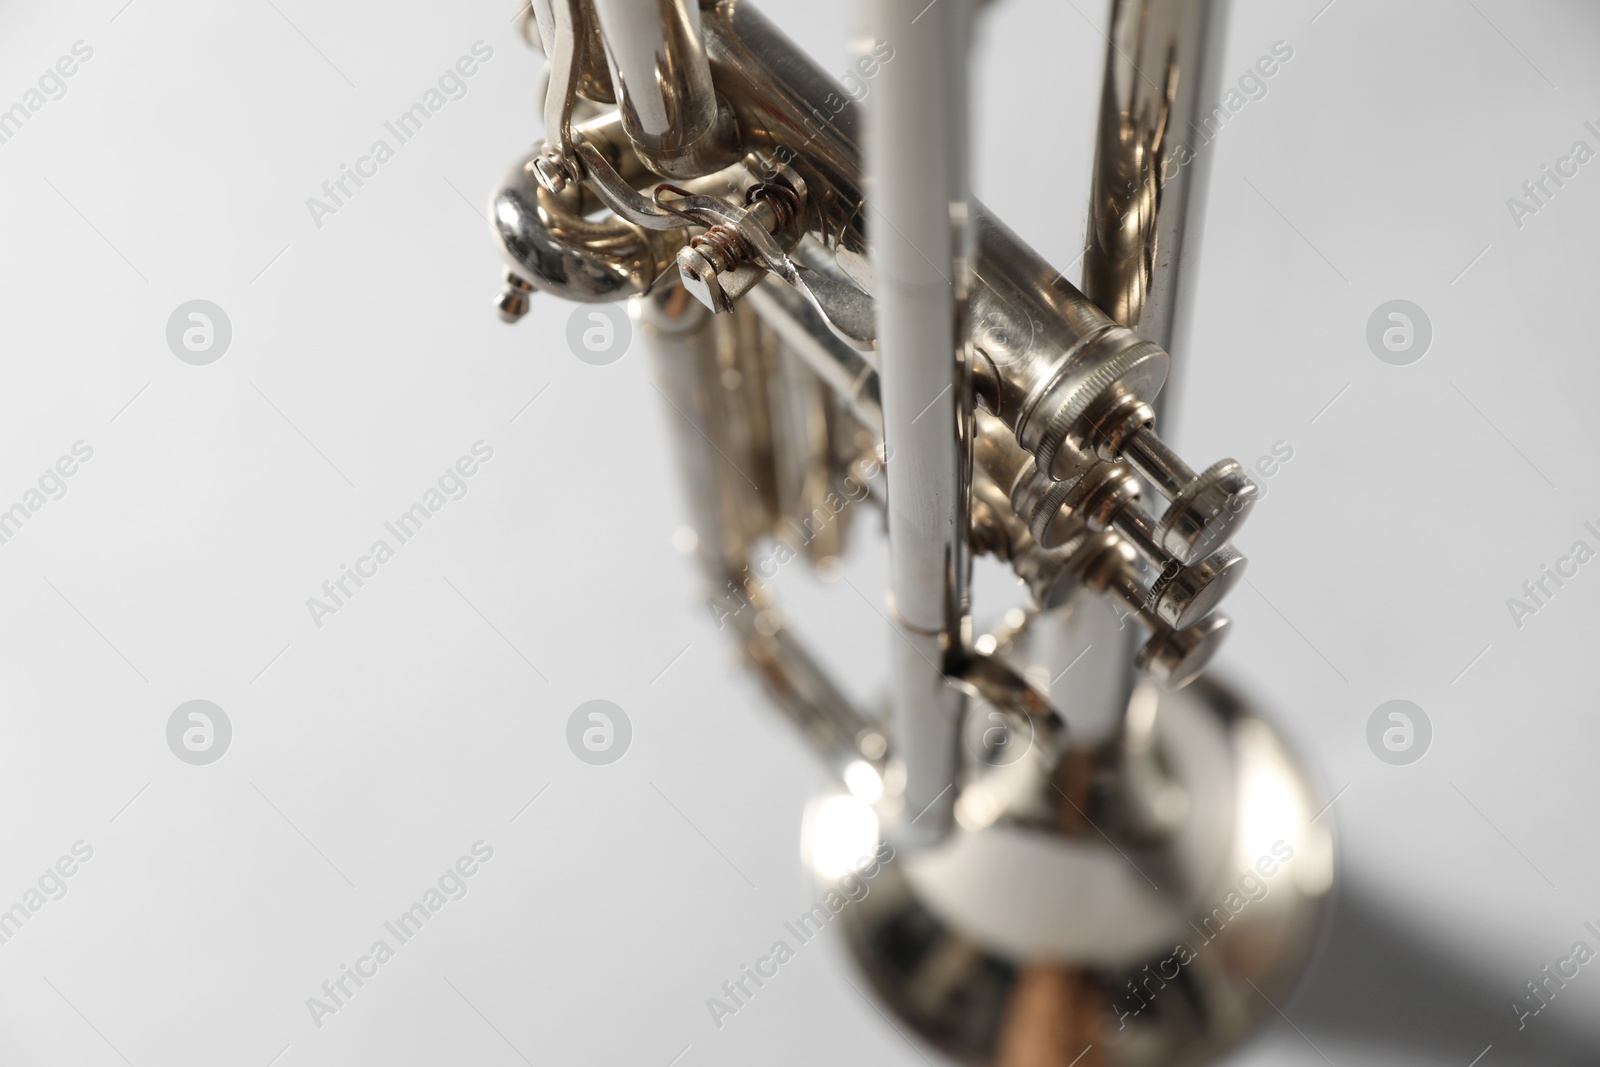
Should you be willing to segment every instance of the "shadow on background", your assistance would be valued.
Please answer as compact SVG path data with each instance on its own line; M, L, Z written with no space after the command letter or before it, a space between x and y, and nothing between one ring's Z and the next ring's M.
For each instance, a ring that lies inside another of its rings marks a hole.
M1373 906L1371 897L1347 884L1334 899L1331 922L1311 968L1286 1013L1312 1042L1343 1045L1362 1044L1403 1049L1419 1056L1465 1067L1490 1044L1494 1045L1479 1067L1506 1067L1517 1064L1557 1067L1600 1064L1600 1040L1563 1022L1560 996L1547 1011L1526 1020L1526 1028L1519 1031L1509 989L1498 988L1465 970L1461 961L1448 958ZM1582 1013L1582 1004L1575 999L1570 1012Z

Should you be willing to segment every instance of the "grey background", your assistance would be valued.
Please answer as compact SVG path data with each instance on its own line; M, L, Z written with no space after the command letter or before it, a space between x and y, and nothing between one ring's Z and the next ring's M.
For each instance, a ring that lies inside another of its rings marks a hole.
M645 1064L922 1063L919 1052L863 998L830 933L718 1031L703 1003L809 902L796 840L819 770L737 674L670 536L685 516L665 444L670 428L639 348L608 367L580 363L562 340L570 307L544 297L516 329L491 314L498 264L480 214L490 186L536 136L536 59L514 35L511 6L101 1L8 6L0 18L0 107L81 39L95 54L1 151L0 507L15 501L80 438L95 455L0 551L1 907L14 902L79 839L94 855L0 952L0 1061L9 1064ZM1339 935L1282 1023L1236 1063L1447 1064L1541 1062L1594 1060L1600 978L1590 967L1522 1035L1511 1034L1510 996L1600 919L1592 669L1600 563L1591 563L1519 630L1504 603L1600 518L1592 323L1600 161L1518 229L1504 202L1600 120L1600 9L1579 2L1240 0L1229 24L1227 81L1283 39L1296 54L1215 142L1197 320L1181 377L1180 447L1199 460L1294 447L1241 542L1254 561L1223 668L1276 714L1331 796L1345 852ZM1000 0L976 43L978 193L1054 262L1071 265L1081 247L1104 4ZM319 1030L306 1002L479 839L495 851L454 901ZM495 456L337 615L314 627L304 603L480 439ZM305 203L480 38L494 58L334 216L314 227ZM855 594L794 581L800 614L833 634L827 654L871 693L886 633ZM632 749L612 766L583 765L564 744L566 717L589 699L615 700L632 718ZM1364 724L1377 704L1399 697L1426 708L1435 738L1420 763L1386 766L1367 749ZM854 4L773 0L764 7L825 66L843 70ZM166 718L188 699L215 700L233 722L232 748L212 766L186 766L166 748ZM1372 309L1400 297L1427 309L1433 348L1408 368L1374 359L1363 336ZM199 297L227 309L232 348L210 367L180 363L163 336L172 309ZM882 547L866 543L849 577L881 584Z

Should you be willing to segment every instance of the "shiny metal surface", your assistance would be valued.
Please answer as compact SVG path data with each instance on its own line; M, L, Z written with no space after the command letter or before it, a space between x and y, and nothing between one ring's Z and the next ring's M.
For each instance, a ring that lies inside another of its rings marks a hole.
M829 841L830 821L811 822L803 834L827 889L844 887L853 855L877 854L881 887L847 924L852 949L888 1005L929 1041L964 1063L1036 1067L1204 1063L1244 1038L1295 978L1314 939L1334 873L1333 847L1303 772L1264 720L1202 674L1231 628L1216 610L1247 564L1232 544L1257 490L1231 459L1196 472L1155 432L1156 406L1171 363L1166 348L1184 309L1176 278L1188 186L1162 185L1167 124L1190 106L1213 4L1117 0L1112 25L1139 50L1108 68L1086 282L1108 305L1101 308L968 195L965 67L971 0L870 0L861 60L874 82L864 111L743 0L541 0L540 29L552 62L545 143L495 191L493 220L512 271L497 303L508 322L525 311L533 287L581 301L630 298L674 421L712 613L777 706L851 794L820 806L851 805L859 843ZM870 503L887 527L887 713L859 706L800 640L760 560L770 551L807 561L826 582L838 574L858 506ZM972 555L1007 563L1030 597L987 634L972 633ZM596 34L607 55L612 109L580 94L606 90L592 69ZM1164 64L1156 99L1128 81L1154 55ZM1156 515L1140 476L1168 502Z
M770 403L772 391L783 391L786 383L767 381L766 374L782 360L776 336L762 337L762 327L752 311L717 318L680 288L672 286L635 302L634 308L677 428L675 441L696 531L697 555L706 574L719 628L729 629L773 704L793 722L813 750L839 775L857 761L877 762L886 745L879 727L850 702L787 626L774 594L755 564L758 539L773 532L786 513L810 513L800 502L807 487L791 484L788 500L781 495L772 452L774 418L782 412Z
M1186 565L1183 557L1168 552L1163 535L1174 509L1159 524L1141 508L1139 482L1122 462L1099 462L1072 481L1052 481L1040 473L1031 459L995 417L979 412L976 424L976 455L978 465L1008 501L1011 520L1022 526L1044 552L1082 544L1089 531L1113 530L1155 575L1141 603L1152 609L1165 624L1186 629L1211 612L1242 577L1247 560L1232 547L1207 545L1206 554L1190 553L1196 561Z
M1189 278L1184 265L1198 240L1201 218L1190 218L1189 203L1203 187L1209 159L1199 159L1185 146L1203 101L1215 99L1227 4L1218 0L1119 0L1113 3L1099 115L1090 209L1082 276L1084 293L1116 321L1170 351L1183 316Z
M1093 462L1101 407L1123 398L1152 402L1165 379L1168 358L1162 349L1121 328L974 201L970 209L977 242L969 303L975 358L972 368L977 395L1018 434L1018 438L1054 477L1071 477ZM806 230L832 250L854 253L865 251L865 201L861 194L859 119L853 104L829 77L803 57L747 3L723 3L702 12L706 48L717 89L735 116L742 150L758 150L798 172L810 191ZM884 63L878 78L893 84L895 62Z
M492 220L507 258L514 268L538 289L574 301L609 301L649 291L657 277L672 263L682 232L649 233L615 217L593 220L578 214L575 188L558 195L543 188L524 165L509 172L493 196Z
M1324 922L1333 879L1333 841L1317 815L1323 802L1306 788L1303 770L1267 722L1215 682L1202 682L1181 692L1139 691L1125 733L1103 747L1069 751L1053 778L1025 759L989 772L993 782L970 788L959 813L964 825L939 850L895 855L872 874L872 891L840 915L851 951L878 994L926 1041L957 1062L995 1067L1188 1065L1210 1062L1243 1040L1287 998ZM989 812L1001 796L1029 797L1024 816L999 821ZM846 893L857 873L818 877L819 890ZM812 829L806 836L813 858L835 846ZM1055 836L1041 837L1028 821L1051 822Z
M691 177L730 162L728 141L731 131L719 110L700 28L700 9L695 0L592 0L624 129L642 158L658 173L672 177Z
M648 230L616 216L591 217L600 202L585 186L574 184L553 193L533 169L542 156L538 151L508 172L490 196L490 219L505 261L518 276L538 289L569 300L587 302L615 300L649 291L687 238L683 230ZM600 150L632 174L641 169L623 149L619 121L615 113L577 128L580 143Z
M966 52L970 15L967 0L952 0L926 11L920 0L870 0L868 28L874 40L906 40L917 19L917 46L904 48L878 75L864 155L864 181L877 191L868 212L877 313L878 357L885 447L891 459L888 480L890 587L897 635L892 638L891 752L904 808L895 832L927 844L941 839L953 823L960 720L966 706L960 690L945 681L967 653L970 424L965 307L970 269L966 143Z

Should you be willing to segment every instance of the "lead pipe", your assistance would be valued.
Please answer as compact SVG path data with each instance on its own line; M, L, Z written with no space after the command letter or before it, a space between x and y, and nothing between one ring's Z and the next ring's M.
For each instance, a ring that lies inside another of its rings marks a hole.
M868 108L863 157L863 183L869 190L867 225L876 287L879 371L887 470L888 529L895 636L891 643L892 697L890 751L905 807L890 831L910 845L936 844L951 829L963 695L945 676L966 650L970 452L970 413L966 411L965 308L969 273L966 46L970 14L968 0L948 0L930 7L921 0L872 0L868 7L869 33L895 47L895 60L881 67Z

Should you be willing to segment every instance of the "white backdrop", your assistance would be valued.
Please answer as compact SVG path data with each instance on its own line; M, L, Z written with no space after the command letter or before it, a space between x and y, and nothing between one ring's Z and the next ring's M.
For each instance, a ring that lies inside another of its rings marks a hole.
M809 902L797 849L800 812L823 779L795 739L736 674L671 533L684 521L663 408L639 350L604 368L574 359L564 340L570 308L546 297L513 329L488 306L500 269L481 214L491 185L539 133L533 94L540 62L515 36L509 4L320 6L300 0L78 0L0 12L0 109L17 104L0 147L0 509L19 504L0 546L1 906L22 905L0 945L0 1063L98 1065L923 1063L926 1056L864 1000L832 934L718 1030L703 1003ZM1283 41L1294 55L1215 140L1197 319L1181 377L1179 447L1198 460L1292 449L1240 543L1254 560L1223 669L1271 709L1333 797L1345 861L1337 934L1283 1022L1236 1063L1461 1064L1594 1062L1600 980L1588 967L1519 1034L1510 998L1600 922L1592 672L1600 583L1587 565L1518 621L1506 602L1600 523L1593 300L1600 165L1586 165L1520 220L1506 202L1581 141L1600 149L1600 9L1580 2L1240 0L1230 23L1227 82ZM978 194L1056 264L1081 249L1104 4L999 0L976 47ZM624 707L634 728L626 759L600 768L576 760L564 741L568 715L591 698ZM853 593L810 594L864 691L888 635ZM762 6L826 67L844 70L851 4L775 1ZM1367 719L1389 699L1413 700L1432 721L1432 747L1418 763L1390 767L1367 748ZM1394 298L1421 306L1434 335L1421 361L1394 367L1368 349L1368 316ZM212 701L232 727L223 758L195 766L169 748L168 721L187 700ZM168 319L189 300L212 301L232 326L226 351L202 366L175 357ZM316 1020L306 1004L382 937L395 951ZM443 877L444 906L403 943L384 929ZM404 545L384 529L434 486L449 500ZM358 563L370 575L316 621L305 602ZM384 128L433 88L442 106L405 144ZM306 201L358 163L370 175L315 219ZM857 582L881 580L881 550L867 545ZM394 557L360 564L381 537ZM360 162L384 138L393 158Z

